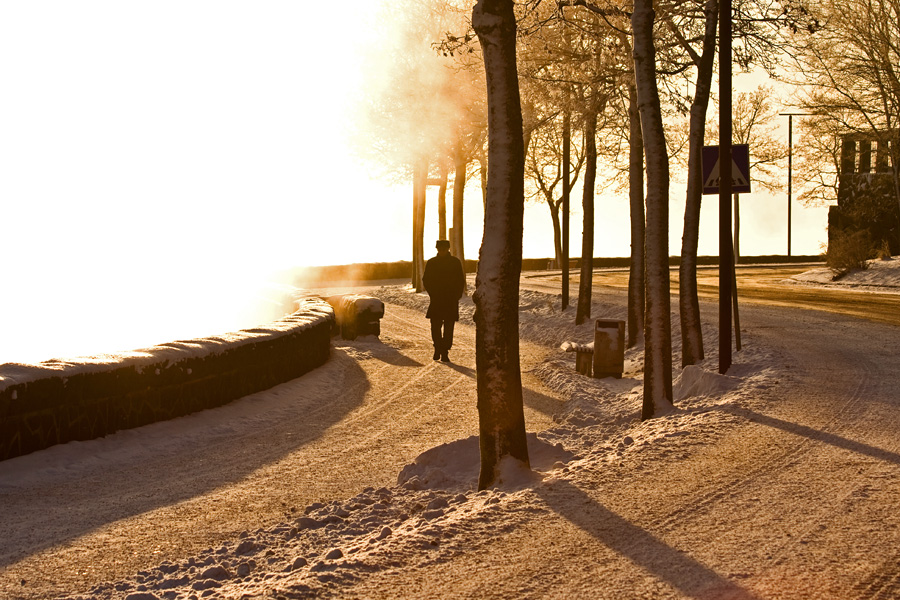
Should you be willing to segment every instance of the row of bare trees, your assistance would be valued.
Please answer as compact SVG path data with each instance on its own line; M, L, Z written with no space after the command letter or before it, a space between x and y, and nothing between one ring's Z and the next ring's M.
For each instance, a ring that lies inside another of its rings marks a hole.
M475 289L476 352L482 459L481 488L494 483L503 456L527 465L518 352L518 281L522 260L523 204L527 196L547 203L554 229L554 256L567 266L565 207L578 178L582 178L582 268L575 322L590 318L595 190L599 173L613 173L628 190L631 220L631 266L628 300L628 344L644 344L645 364L642 418L650 418L672 401L672 355L669 276L669 158L675 146L686 145L687 186L680 265L679 313L683 365L696 364L704 355L696 277L702 178L700 159L712 94L718 10L718 1L675 2L580 0L543 1L479 0L469 18L464 4L449 0L418 0L409 31L424 51L411 59L407 49L396 80L372 107L385 128L375 149L414 176L414 257L421 262L425 185L437 184L443 194L453 173L453 246L455 255L463 257L462 228L463 191L468 177L480 176L485 206L485 225ZM811 41L823 29L820 17L799 1L764 3L745 0L734 2L734 53L738 66L774 69L778 57L786 54L818 74L821 93L809 95L809 104L834 107L842 92L855 100L839 105L841 119L891 125L900 90L888 76L880 97L851 94L833 73L840 63ZM738 98L734 130L737 143L765 139L754 147L754 163L762 170L783 158L784 146L773 142L771 92L763 88ZM680 139L675 129L663 125L686 113L688 130ZM818 9L850 19L835 0L826 0ZM893 60L896 46L881 46L884 61ZM444 203L439 199L439 212L444 223Z

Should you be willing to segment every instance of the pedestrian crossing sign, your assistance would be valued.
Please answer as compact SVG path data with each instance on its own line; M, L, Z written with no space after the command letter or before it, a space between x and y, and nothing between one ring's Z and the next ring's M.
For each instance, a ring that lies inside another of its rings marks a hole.
M733 144L732 148L731 163L732 193L747 193L751 192L749 169L749 144ZM703 194L718 194L721 174L719 146L704 146L702 152Z

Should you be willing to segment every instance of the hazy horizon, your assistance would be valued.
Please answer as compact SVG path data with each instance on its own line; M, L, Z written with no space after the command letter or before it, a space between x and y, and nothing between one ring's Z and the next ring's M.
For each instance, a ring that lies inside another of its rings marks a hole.
M246 313L268 314L265 296L272 274L299 267L411 260L412 183L383 178L384 166L363 160L370 142L363 110L388 84L384 74L409 40L380 11L389 3L355 0L342 12L340 43L331 32L307 27L308 7L284 0L261 5L163 1L150 6L95 0L76 4L53 0L48 3L5 3L0 11L0 77L7 91L0 99L0 193L4 197L4 234L0 239L6 290L0 302L0 333L4 353L49 343L50 336L83 341L134 327L137 339L149 339L181 320L189 331L199 316L185 316L195 305L227 322ZM785 253L784 198L755 193L742 198L742 254ZM629 255L628 201L624 195L605 191L596 195L595 256ZM543 258L553 256L553 235L547 206L529 201L525 211L524 257ZM825 209L794 209L793 253L816 254L825 236ZM479 181L467 185L465 208L465 256L476 259L481 242L483 211ZM706 197L702 208L700 254L716 254L718 248L715 200ZM670 213L670 252L680 253L683 189L673 182ZM575 188L572 199L570 255L581 252L581 190ZM437 237L437 190L427 191L426 255Z

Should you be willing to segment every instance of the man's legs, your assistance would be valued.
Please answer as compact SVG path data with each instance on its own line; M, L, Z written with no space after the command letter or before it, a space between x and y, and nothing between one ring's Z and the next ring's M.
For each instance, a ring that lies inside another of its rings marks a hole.
M433 360L439 360L443 351L443 338L441 330L443 321L442 319L432 318L431 321L431 332L434 348Z
M441 358L442 362L449 362L448 352L452 345L455 322L453 320L449 319L444 321L443 342Z
M431 331L434 348L433 360L440 359L445 362L449 362L448 352L452 345L455 322L450 319L445 320L434 318L431 321Z

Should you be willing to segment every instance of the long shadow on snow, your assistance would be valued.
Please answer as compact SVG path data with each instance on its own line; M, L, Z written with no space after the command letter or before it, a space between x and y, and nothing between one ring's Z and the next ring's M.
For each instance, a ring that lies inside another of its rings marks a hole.
M686 596L700 600L724 599L735 600L749 600L757 598L751 591L724 577L709 567L667 544L644 529L630 522L603 506L588 494L570 482L558 479L552 486L538 486L535 491L552 510L592 536L624 559L638 565L654 577L670 585Z
M820 442L877 459L900 465L900 454L874 446L869 445L830 433L756 412L751 410L734 406L730 406L722 409L726 412L743 417L751 421L781 430L791 434L807 438L812 441Z
M410 357L403 354L396 349L383 343L378 338L373 338L374 342L372 342L378 350L374 357L375 358L393 366L404 367L418 367L425 366L420 362L415 360Z
M0 539L5 540L0 555L1 568L29 555L73 539L114 522L200 496L242 480L260 468L280 460L322 436L330 428L362 404L370 384L362 368L344 352L334 348L327 364L294 380L217 408L123 432L102 439L63 445L0 463L0 505L15 507L17 519L14 525L9 518L0 524ZM31 461L39 467L49 467L52 472L35 482L16 483L14 474L28 464L15 461ZM66 451L83 453L86 465L65 463ZM32 527L43 522L42 535L35 542ZM28 503L12 500L27 490ZM263 415L262 423L246 425L245 421ZM83 478L92 480L91 485L84 485ZM95 445L87 453L85 444ZM278 415L264 419L267 413ZM124 484L125 473L130 484ZM134 477L136 469L142 476Z
M563 406L563 402L557 399L529 388L523 385L523 402L525 406L551 417L559 413ZM476 379L476 371L472 368L456 364L451 362L447 366L456 371L473 379Z

